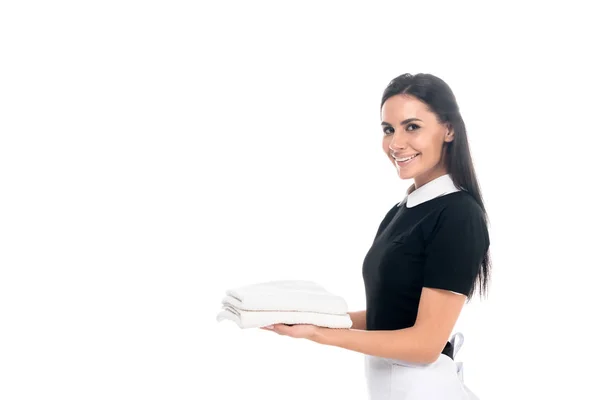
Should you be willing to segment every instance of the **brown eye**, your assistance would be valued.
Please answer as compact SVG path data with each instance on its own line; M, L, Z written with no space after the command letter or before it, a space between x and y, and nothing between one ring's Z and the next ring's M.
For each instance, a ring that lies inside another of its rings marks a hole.
M407 126L407 130L409 131L413 131L416 130L420 128L421 127L415 124L410 124ZM414 127L414 129L409 129L410 127Z
M387 135L389 134L393 134L393 128L392 128L388 126L389 127L384 127L383 132L385 132L383 133Z

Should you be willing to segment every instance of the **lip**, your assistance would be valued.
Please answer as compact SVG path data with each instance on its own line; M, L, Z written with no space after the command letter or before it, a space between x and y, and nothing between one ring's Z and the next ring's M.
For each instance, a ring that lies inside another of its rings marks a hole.
M404 157L397 157L399 158L394 157L395 163L398 166L403 167L413 162L420 154L418 153L417 152L416 156L407 161L400 161L397 159L402 158L406 158Z
M413 153L411 154L401 155L391 154L394 159L400 159L415 156L413 155L418 155L421 153Z

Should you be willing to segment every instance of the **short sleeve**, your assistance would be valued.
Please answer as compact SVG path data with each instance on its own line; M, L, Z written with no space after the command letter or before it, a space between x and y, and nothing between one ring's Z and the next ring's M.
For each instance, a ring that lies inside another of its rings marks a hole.
M443 289L467 295L469 294L475 282L481 264L489 246L489 237L484 214L478 204L467 202L450 204L439 213L438 219L426 245L424 272L424 287Z

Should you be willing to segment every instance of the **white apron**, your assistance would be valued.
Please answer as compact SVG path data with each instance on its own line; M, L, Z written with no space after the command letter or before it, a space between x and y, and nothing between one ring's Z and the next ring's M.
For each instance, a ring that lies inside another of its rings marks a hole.
M369 400L477 400L479 399L469 390L463 382L463 370L462 362L456 362L445 354L441 354L435 362L428 364L416 364L394 359L376 357L365 355L365 369ZM450 340L454 348L454 359L464 341L463 333L455 333Z

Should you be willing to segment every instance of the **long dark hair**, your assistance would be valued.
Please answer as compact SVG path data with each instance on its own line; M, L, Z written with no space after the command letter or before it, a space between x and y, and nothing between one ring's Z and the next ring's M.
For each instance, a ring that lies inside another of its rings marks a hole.
M482 208L487 224L489 220L482 197L471 156L465 124L459 110L455 96L448 84L441 79L431 74L420 73L414 75L407 73L395 78L390 82L384 91L381 102L380 111L387 99L394 95L403 94L413 96L426 104L432 113L436 114L439 122L454 130L454 140L446 144L446 164L447 170L456 187L468 192ZM482 296L487 296L491 270L489 248L484 257L476 279ZM475 290L474 284L468 296L469 301ZM415 189L412 185L409 192Z

